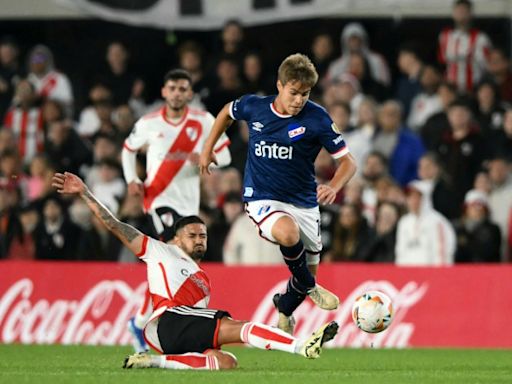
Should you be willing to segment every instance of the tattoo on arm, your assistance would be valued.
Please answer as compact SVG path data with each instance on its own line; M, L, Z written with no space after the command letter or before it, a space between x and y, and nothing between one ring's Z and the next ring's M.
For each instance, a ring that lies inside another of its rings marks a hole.
M85 201L96 216L101 220L103 224L119 238L124 241L129 243L137 237L143 234L130 225L124 223L119 220L101 203L95 198L89 190L86 190L81 196Z

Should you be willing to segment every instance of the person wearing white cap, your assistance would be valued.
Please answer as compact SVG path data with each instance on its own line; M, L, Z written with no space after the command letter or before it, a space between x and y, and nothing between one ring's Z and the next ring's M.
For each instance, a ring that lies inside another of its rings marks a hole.
M395 250L396 264L404 266L445 266L453 264L456 244L455 232L448 220L441 214L433 209L431 200L432 182L424 180L420 181L416 180L408 184L407 205L409 212L400 219L398 224L396 245Z
M501 234L499 227L490 221L489 216L489 205L488 196L480 190L472 189L466 193L464 203L464 214L460 221L456 222L455 226L457 237L457 249L455 258L456 262L500 262L500 256Z

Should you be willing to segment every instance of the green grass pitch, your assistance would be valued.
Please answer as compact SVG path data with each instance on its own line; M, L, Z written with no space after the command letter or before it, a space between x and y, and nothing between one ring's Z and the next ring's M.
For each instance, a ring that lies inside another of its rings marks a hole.
M484 350L416 349L412 350L326 349L318 360L307 360L301 357L273 351L264 351L240 347L229 348L239 359L239 368L232 371L211 372L199 371L179 371L158 369L128 370L121 369L124 356L132 351L127 347L0 345L0 383L56 384L61 383L119 383L123 384L138 383L220 383L224 384L263 383L294 384L361 383L370 384L433 383L438 384L461 383L512 383L512 350Z

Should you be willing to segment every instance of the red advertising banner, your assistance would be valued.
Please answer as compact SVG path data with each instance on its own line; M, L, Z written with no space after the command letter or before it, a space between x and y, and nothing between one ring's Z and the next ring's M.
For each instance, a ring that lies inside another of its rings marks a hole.
M389 265L340 264L320 266L319 280L321 284L339 295L342 303L336 311L327 312L316 307L307 299L294 314L297 320L296 335L305 337L326 321L337 320L341 330L330 347L362 347L371 345L378 347L512 347L511 317L512 266L472 265L443 268L402 268ZM146 287L144 264L23 262L0 262L0 342L83 344L128 344L130 337L126 329L127 320L135 312L143 298ZM284 289L289 274L285 267L227 267L220 265L211 264L203 266L212 283L211 307L228 310L236 318L276 324L277 314L272 305L273 294ZM371 335L360 331L351 321L351 307L355 298L366 290L380 290L392 298L396 316L389 329L379 334Z

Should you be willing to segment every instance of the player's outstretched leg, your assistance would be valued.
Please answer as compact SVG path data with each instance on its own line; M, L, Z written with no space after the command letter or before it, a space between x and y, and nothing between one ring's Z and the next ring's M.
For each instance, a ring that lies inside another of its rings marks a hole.
M143 336L143 329L152 312L150 295L149 290L147 288L144 301L134 317L130 318L127 325L128 329L132 336L132 345L136 353L141 353L149 351L149 348Z
M152 368L175 369L183 370L184 369L209 370L229 369L236 368L237 364L237 360L235 356L228 352L217 350L211 350L205 353L194 353L159 355L150 355L146 353L135 354L125 358L123 368Z
M321 352L323 344L328 341L333 339L338 330L338 324L334 321L324 325L318 330L307 340L301 340L293 337L281 330L270 326L258 323L247 323L242 327L241 334L241 338L243 342L260 349L275 350L298 354L311 359L318 358Z

